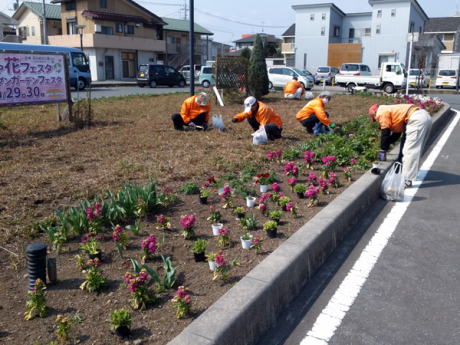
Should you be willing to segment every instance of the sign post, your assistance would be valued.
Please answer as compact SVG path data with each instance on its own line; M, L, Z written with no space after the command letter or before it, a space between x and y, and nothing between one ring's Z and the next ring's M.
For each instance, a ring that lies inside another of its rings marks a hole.
M409 56L408 59L408 66L406 88L406 95L408 95L409 89L409 80L411 64L412 48L413 42L418 42L419 38L419 33L413 33L413 32L407 34L407 42L410 42Z

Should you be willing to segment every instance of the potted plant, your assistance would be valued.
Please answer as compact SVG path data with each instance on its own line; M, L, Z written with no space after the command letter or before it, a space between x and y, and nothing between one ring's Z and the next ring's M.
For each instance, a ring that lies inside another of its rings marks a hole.
M219 179L215 179L215 177L213 176L207 180L210 186L217 190L219 196L220 195L225 192L224 191L223 186L224 188L223 182Z
M89 258L92 260L98 257L99 261L102 261L102 252L100 249L100 244L99 240L103 239L101 235L90 234L88 235L83 236L81 243L81 250L86 253L88 253Z
M207 198L209 194L209 190L207 188L211 185L207 182L202 189L200 193L199 200L201 205L202 204L207 204Z
M270 174L268 173L264 173L266 174L259 174L257 175L256 184L260 184L260 190L262 193L266 193L268 189L268 185L270 182L269 177L270 179Z
M281 207L283 211L286 211L286 206L290 201L289 197L283 196L279 198L278 202Z
M194 215L189 216L187 215L181 217L181 223L184 229L183 233L181 234L183 235L185 239L189 239L193 237L194 236L195 222L196 220Z
M246 211L244 207L237 207L234 212L236 215L236 219L239 220L244 217L245 217L246 213Z
M216 265L215 261L214 260L217 254L218 253L214 253L210 252L207 256L206 254L206 261L208 261L211 271L215 271Z
M213 223L212 226L213 235L215 236L219 236L219 231L223 226L223 224L221 223Z
M277 228L278 224L274 221L271 220L271 221L266 222L264 225L264 230L266 230L267 236L270 238L276 238L277 236Z
M249 196L248 195L246 199L247 203L247 207L254 207L255 202L256 198L250 195Z
M275 210L270 213L269 218L270 220L275 222L278 226L279 225L280 219L282 215L282 212L279 210Z
M289 187L290 185L291 191L293 191L297 183L297 179L294 177L290 178L289 177L288 182Z
M206 240L202 239L203 240L198 240L194 242L193 243L193 249L192 251L194 255L195 262L201 262L205 261L205 252L207 243Z
M119 309L114 311L110 315L111 330L114 330L117 337L121 339L125 339L129 338L132 321L132 314L127 311L128 310L124 309Z
M245 235L240 236L240 237L242 244L243 249L250 249L250 248L252 244L253 236L251 234L247 233L243 234Z
M373 169L379 169L379 161L377 160L373 162Z
M304 198L306 190L306 186L302 184L296 184L294 188L294 192L296 192L299 199L300 197L300 199Z

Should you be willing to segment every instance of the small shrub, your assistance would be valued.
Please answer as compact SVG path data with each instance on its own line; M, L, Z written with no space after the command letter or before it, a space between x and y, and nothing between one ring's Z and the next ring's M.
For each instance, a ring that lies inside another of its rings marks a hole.
M275 220L279 220L281 218L282 214L283 213L279 210L275 210L270 213L269 217Z
M276 222L274 221L267 221L264 225L264 230L273 230L277 229L278 226Z
M196 184L193 182L186 182L181 188L180 186L180 191L182 194L189 195L196 194L200 193L200 191Z
M123 326L127 326L125 327L131 328L132 320L132 314L127 311L125 308L116 310L110 314L110 316L111 330L115 330L120 327Z
M197 254L205 252L207 245L207 241L203 239L202 240L198 240L194 242L193 243L193 248L192 252Z
M37 279L34 284L34 287L32 291L28 291L28 300L26 304L26 308L27 312L25 314L25 320L31 320L34 316L35 311L39 317L44 317L46 313L46 300L45 291L46 287L44 283L39 279Z
M184 317L190 313L191 312L193 312L192 307L192 301L188 291L188 288L183 287L185 286L180 286L177 291L176 294L172 300L172 303L173 307L177 309L176 314L178 319L180 319Z

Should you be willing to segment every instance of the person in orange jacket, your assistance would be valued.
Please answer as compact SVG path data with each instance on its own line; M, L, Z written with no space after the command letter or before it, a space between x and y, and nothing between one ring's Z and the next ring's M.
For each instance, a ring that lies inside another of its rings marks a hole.
M245 107L244 112L237 115L232 119L232 123L238 123L243 121L246 119L255 132L262 126L260 125L264 125L268 140L273 140L281 138L281 133L284 127L280 117L274 110L263 103L257 100L252 96L245 99L244 104Z
M211 106L208 101L208 95L203 92L195 96L190 97L185 100L182 105L181 112L173 114L171 118L174 124L174 128L177 130L182 131L184 130L184 125L187 125L191 127L199 126L206 130L208 127L209 115L211 108Z
M329 119L329 113L325 112L325 105L332 99L332 94L328 91L323 91L317 98L311 101L303 108L297 113L296 118L307 131L308 133L317 135L323 133L330 131L337 126L331 123ZM322 129L324 125L326 128Z
M294 100L300 100L304 93L305 93L305 89L299 81L298 83L298 78L295 74L290 82L288 82L285 87L284 92L284 98Z
M413 104L385 105L379 106L376 104L369 109L369 115L373 122L379 121L381 129L381 150L379 156L380 161L386 160L386 153L391 145L397 141L402 133L403 134L400 145L400 151L398 161L402 162L406 188L412 188L412 181L416 181L421 156L432 127L432 119L430 114L425 110Z

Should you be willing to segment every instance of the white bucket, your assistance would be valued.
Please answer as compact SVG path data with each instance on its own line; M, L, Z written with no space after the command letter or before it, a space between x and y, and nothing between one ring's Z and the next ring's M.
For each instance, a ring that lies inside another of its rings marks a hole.
M212 270L210 271L215 271L216 267L217 264L213 261L208 261L210 269Z
M220 195L224 193L224 188L218 188L218 195Z
M247 197L247 207L254 207L255 201L255 197Z
M251 234L251 239L249 240L243 240L241 235L240 237L242 244L243 249L250 249L250 248L252 244L252 241L253 239Z
M223 226L222 222L217 224L212 224L212 229L214 237L215 236L219 236L219 231Z
M268 185L260 185L260 190L262 193L266 193L268 189Z

